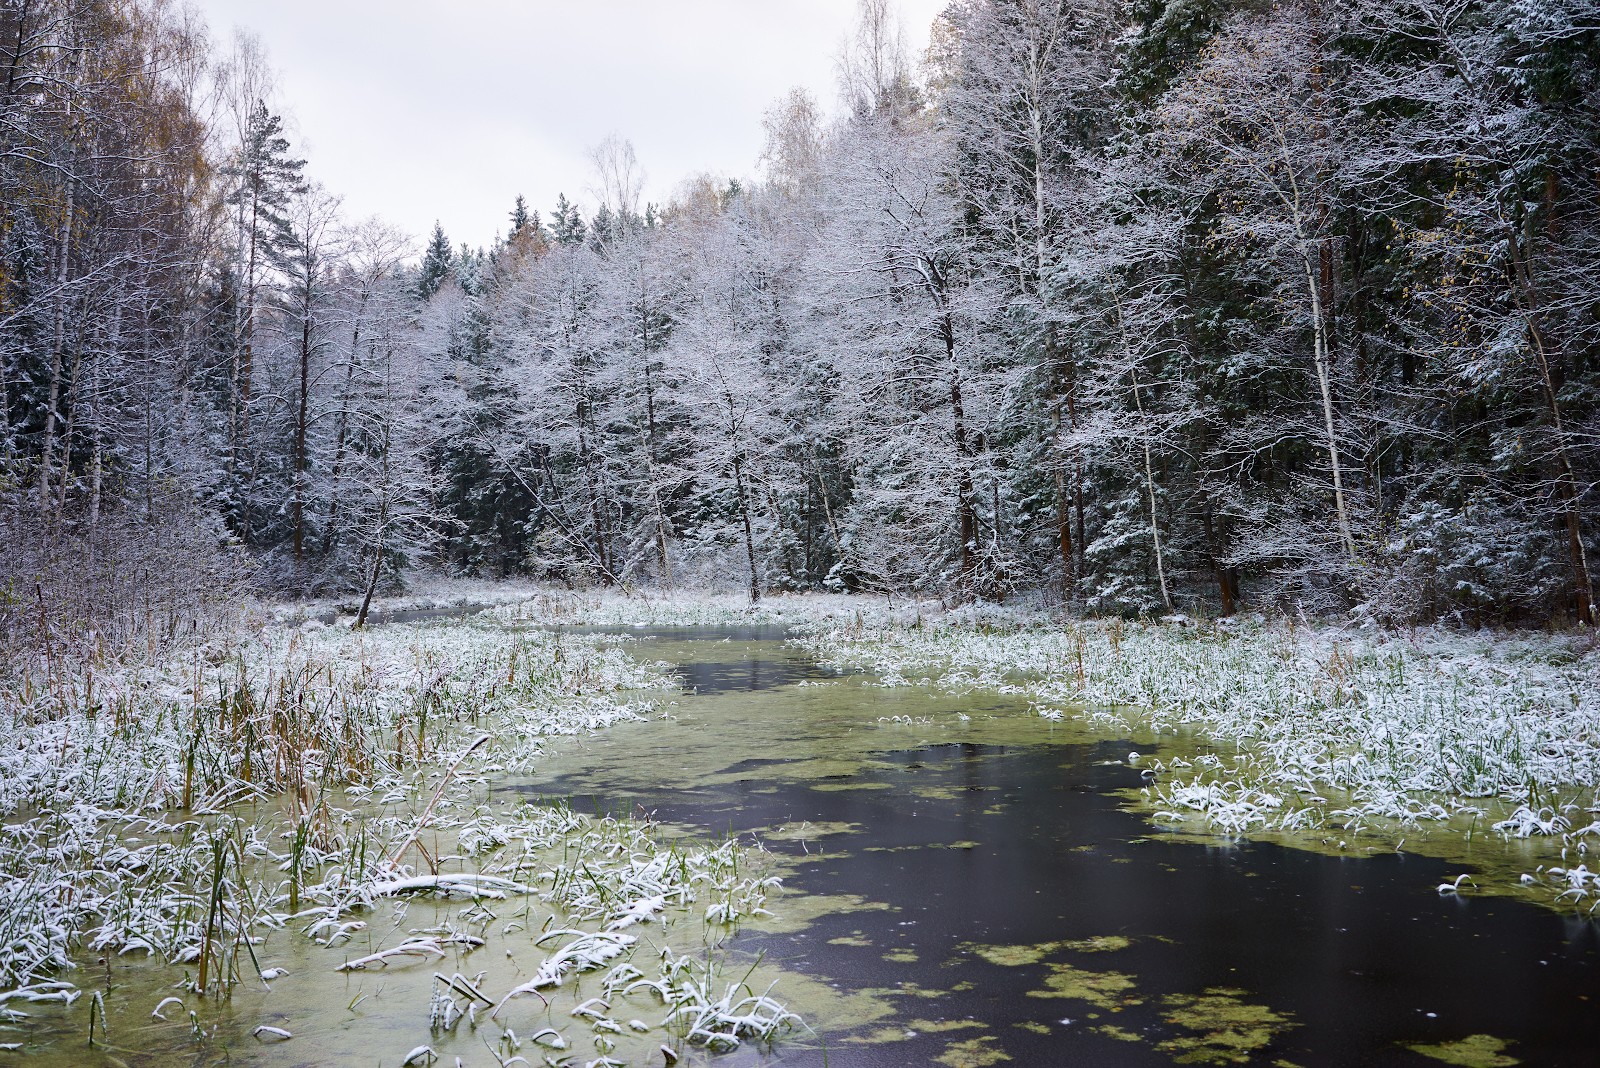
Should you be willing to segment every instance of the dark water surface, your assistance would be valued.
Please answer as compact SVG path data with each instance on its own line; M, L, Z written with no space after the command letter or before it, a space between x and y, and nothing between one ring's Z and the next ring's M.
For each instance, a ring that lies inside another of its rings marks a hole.
M1596 925L1504 899L1441 897L1433 887L1462 869L1417 856L1338 857L1261 844L1207 846L1150 838L1156 828L1121 808L1116 792L1140 784L1137 772L1122 762L1131 741L1018 741L1018 725L1041 732L1009 699L880 688L823 670L772 631L653 631L637 642L640 655L673 663L686 688L666 722L619 727L555 763L552 776L513 787L529 793L571 796L598 807L643 806L664 821L715 831L759 831L809 821L828 834L769 842L787 857L786 888L801 895L856 895L883 908L823 914L800 931L741 933L740 946L846 992L874 991L895 1013L863 1026L809 1017L820 1038L801 1037L760 1058L745 1050L724 1063L852 1066L947 1064L1086 1065L1225 1063L1316 1065L1600 1064L1600 943ZM1457 1042L1488 1035L1505 1043L1456 1048L1444 1062L1408 1047ZM928 721L897 737L894 717ZM781 914L807 899L786 895L773 907ZM1033 947L1009 958L994 947Z

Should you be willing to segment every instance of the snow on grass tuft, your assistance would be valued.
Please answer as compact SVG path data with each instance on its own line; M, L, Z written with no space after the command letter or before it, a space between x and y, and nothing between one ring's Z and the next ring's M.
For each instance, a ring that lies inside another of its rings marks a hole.
M989 689L1030 696L1048 720L1065 708L1104 732L1139 729L1160 733L1185 729L1236 751L1146 760L1148 802L1161 819L1197 822L1223 833L1376 827L1401 828L1478 817L1507 837L1548 836L1576 846L1600 829L1600 652L1586 636L1463 634L1441 629L1392 634L1256 621L1210 626L1112 621L1053 624L1024 616L1007 620L979 613L976 622L957 616L919 620L912 626L875 620L809 623L807 640L827 661L876 671L887 686L923 678L949 690Z
M268 629L127 671L87 664L78 676L7 681L0 727L0 941L0 991L69 970L78 948L209 964L208 987L234 983L251 967L239 949L297 918L314 939L337 946L366 925L348 914L394 894L428 892L478 899L537 892L619 931L707 893L731 916L760 910L762 895L725 883L715 848L687 861L678 846L659 846L645 829L589 819L560 807L462 807L460 798L488 776L534 763L547 737L589 733L651 712L637 691L663 685L663 678L599 639L478 621L388 626L365 631ZM534 852L562 846L588 878L565 871L413 871L387 859L423 825L460 835L461 857L486 866L513 851L525 865ZM285 798L288 826L260 816L233 815L235 802ZM456 783L440 773L468 755L463 742L486 726L491 740L465 760ZM407 812L451 786L441 811ZM680 886L666 869L700 881Z

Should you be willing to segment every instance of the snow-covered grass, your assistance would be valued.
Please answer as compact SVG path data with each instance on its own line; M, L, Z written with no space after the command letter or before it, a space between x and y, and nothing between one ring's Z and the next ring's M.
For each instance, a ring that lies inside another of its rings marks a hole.
M864 614L874 619L898 618L887 600L870 596L818 594L772 594L753 604L745 594L674 590L600 590L566 591L547 588L519 602L495 608L493 614L502 619L553 624L618 627L691 627L790 626L817 620L852 620Z
M639 712L613 699L619 691L657 685L660 679L618 650L579 638L511 629L487 621L381 628L354 633L344 628L272 629L134 671L103 671L90 664L74 677L23 681L4 692L6 744L0 755L0 814L88 805L151 812L177 807L212 813L240 801L327 785L345 785L396 773L436 756L456 734L479 722L496 725L490 752L506 762L529 759L543 736L597 729Z
M384 626L359 632L312 623L229 633L161 657L123 663L95 660L7 676L0 700L0 986L10 1000L56 991L54 976L71 978L75 953L137 953L182 965L186 990L200 998L261 975L257 946L289 928L335 951L368 926L362 915L419 894L476 901L512 898L544 902L559 928L538 937L550 949L529 992L561 984L568 973L631 961L636 928L685 921L721 931L763 910L771 881L752 868L748 847L731 842L693 848L661 840L645 822L587 817L564 807L488 801L487 784L533 765L550 737L583 734L653 713L646 691L667 680L601 639L514 626L486 617L461 621ZM463 934L443 931L379 949L360 967L380 967L397 955L427 957ZM761 1037L791 1021L764 1001L746 1006L736 997L729 1010L770 1024ZM680 1041L713 1043L673 1016L652 1026ZM659 961L640 977L665 984L675 972ZM715 972L719 958L709 950L703 966Z
M1592 635L1457 631L1435 628L1391 632L1257 617L1218 623L1054 620L1039 605L941 604L856 595L776 595L753 605L740 594L546 591L493 611L499 619L620 626L789 625L827 659L875 671L886 686L926 679L944 688L1024 693L1044 721L1078 720L1103 735L1142 732L1200 740L1141 760L1146 809L1165 822L1229 834L1324 834L1336 842L1360 832L1396 843L1418 831L1496 834L1537 843L1548 856L1524 881L1546 886L1560 903L1588 908L1600 903L1600 885L1584 879L1580 861L1600 834L1600 649Z
M494 580L428 575L410 577L404 592L380 595L374 598L370 611L381 617L402 613L495 607L528 600L546 592L547 586L527 580ZM358 592L344 595L275 602L266 607L273 619L286 624L336 617L353 617L358 610L362 597Z
M1470 634L1438 629L1391 633L1255 620L1230 624L1069 622L968 613L899 624L870 619L812 623L807 640L827 660L876 671L887 686L925 679L945 689L992 689L1028 695L1045 719L1078 718L1108 734L1133 731L1194 735L1209 743L1192 755L1138 760L1147 777L1146 803L1161 821L1196 822L1223 833L1377 830L1398 838L1411 828L1457 822L1516 838L1541 837L1579 855L1600 838L1600 649L1591 635ZM1592 906L1600 897L1588 882L1560 873L1550 884L1565 902Z

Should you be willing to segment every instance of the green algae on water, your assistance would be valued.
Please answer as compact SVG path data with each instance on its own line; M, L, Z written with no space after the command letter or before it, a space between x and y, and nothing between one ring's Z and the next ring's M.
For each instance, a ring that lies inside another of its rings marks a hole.
M810 789L820 792L875 791L893 789L892 784L879 782L847 783L820 782L811 784Z
M1137 986L1130 976L1116 971L1094 972L1078 968L1069 964L1051 964L1051 974L1045 979L1046 989L1027 992L1027 996L1041 998L1060 998L1084 1001L1117 1012L1125 1005L1141 1004L1142 999L1126 996Z
M874 943L858 931L850 935L833 938L828 940L827 944L834 945L857 947L871 947Z
M1131 944L1131 940L1125 936L1115 935L1108 935L1059 943L1060 947L1064 949L1079 952L1111 952L1126 949Z
M1173 1054L1176 1062L1184 1064L1247 1064L1253 1053L1268 1046L1276 1036L1296 1025L1292 1019L1263 1006L1245 1002L1246 991L1228 988L1210 988L1199 995L1172 995L1163 999L1166 1020L1195 1033L1166 1040L1158 1044L1158 1048Z
M976 1038L951 1044L935 1061L950 1068L983 1068L1011 1060L1009 1055L991 1045L995 1041L993 1036L983 1036Z
M1131 939L1120 935L1107 935L1074 940L1017 945L991 945L964 943L957 947L958 951L973 954L992 964L1007 967L1025 966L1039 963L1052 954L1062 951L1085 953L1120 951L1131 945Z
M927 999L933 999L946 996L947 991L922 987L914 982L905 982L893 987L879 987L863 989L860 993L874 997L889 997L906 996Z
M1521 1062L1505 1052L1511 1043L1487 1034L1475 1034L1456 1041L1436 1044L1408 1044L1407 1048L1417 1053L1443 1063L1464 1068L1508 1068Z
M903 1027L895 1026L886 1026L861 1034L849 1035L840 1040L845 1043L857 1045L878 1045L904 1041L916 1036Z
M778 914L769 916L746 916L741 921L741 927L772 934L787 934L806 930L825 917L858 912L899 911L893 906L883 902L877 902L852 894L801 894L788 891L783 891L773 897L782 902L782 908L772 910Z
M957 950L973 953L991 964L1006 967L1015 967L1036 964L1055 951L1057 944L1050 942L1031 945L986 945L964 944Z
M858 833L861 829L861 825L853 822L837 821L799 821L782 824L760 833L760 837L769 841L808 841L822 837Z
M944 1020L914 1019L907 1024L907 1029L919 1033L941 1033L974 1028L983 1029L989 1025L972 1019Z

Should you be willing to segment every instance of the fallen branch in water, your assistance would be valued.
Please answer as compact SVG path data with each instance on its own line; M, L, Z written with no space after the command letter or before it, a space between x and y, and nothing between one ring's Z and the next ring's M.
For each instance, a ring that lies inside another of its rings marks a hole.
M369 892L374 896L387 896L415 891L430 890L443 894L460 894L477 898L505 899L509 894L532 894L532 888L510 880L494 876L474 873L426 875L382 881L373 885Z

